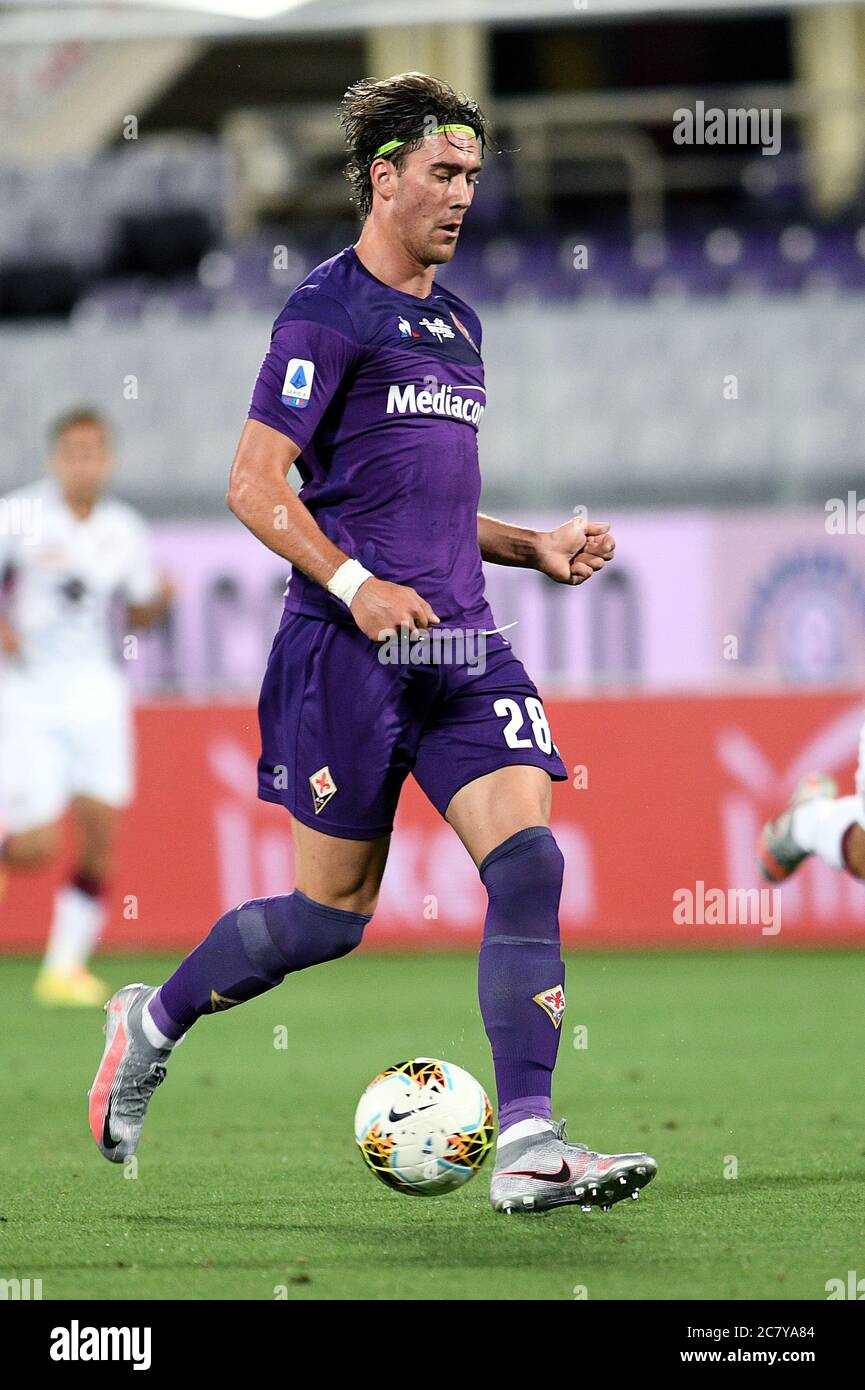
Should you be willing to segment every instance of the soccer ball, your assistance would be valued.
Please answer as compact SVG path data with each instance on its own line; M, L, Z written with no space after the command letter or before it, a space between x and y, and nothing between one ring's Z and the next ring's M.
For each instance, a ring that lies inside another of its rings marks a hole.
M482 1086L469 1073L454 1064L431 1058L419 1058L389 1067L372 1081L361 1097L355 1114L355 1138L365 1161L378 1178L398 1191L411 1195L437 1196L467 1184L479 1169L492 1146L493 1128L492 1106Z

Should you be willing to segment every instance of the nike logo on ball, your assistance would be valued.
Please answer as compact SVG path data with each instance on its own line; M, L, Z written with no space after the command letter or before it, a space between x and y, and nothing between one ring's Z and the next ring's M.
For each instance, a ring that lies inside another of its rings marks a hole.
M394 1108L391 1108L388 1118L390 1123L395 1123L405 1119L413 1115L434 1107L434 1103L427 1105L421 1106L403 1113L396 1112Z
M520 1176L541 1181L556 1183L565 1183L571 1181L572 1173L566 1161L562 1159L560 1170L556 1173L544 1173L533 1170L509 1170L496 1176Z

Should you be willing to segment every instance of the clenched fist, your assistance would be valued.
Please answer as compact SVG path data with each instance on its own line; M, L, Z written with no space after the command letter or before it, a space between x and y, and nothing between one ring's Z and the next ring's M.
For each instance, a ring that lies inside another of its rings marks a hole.
M359 629L372 640L382 641L389 636L396 635L401 627L407 627L411 637L441 621L430 606L413 588L370 577L362 583L351 604L350 610Z
M610 531L609 523L583 522L573 518L554 530L543 534L538 545L535 568L558 582L576 585L583 583L613 559L616 543Z

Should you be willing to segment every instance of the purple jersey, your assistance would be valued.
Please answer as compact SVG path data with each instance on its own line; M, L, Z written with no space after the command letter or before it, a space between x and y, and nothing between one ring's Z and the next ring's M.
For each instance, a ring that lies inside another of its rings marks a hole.
M317 267L290 297L274 325L271 343L254 388L249 415L292 439L302 449L296 464L303 480L300 497L324 533L350 557L358 560L378 578L414 587L447 626L490 629L495 625L484 595L484 579L477 537L477 508L481 490L476 434L485 404L480 322L474 312L448 289L436 285L426 300L390 288L367 271L351 246ZM351 624L348 608L294 568L285 605L288 611Z

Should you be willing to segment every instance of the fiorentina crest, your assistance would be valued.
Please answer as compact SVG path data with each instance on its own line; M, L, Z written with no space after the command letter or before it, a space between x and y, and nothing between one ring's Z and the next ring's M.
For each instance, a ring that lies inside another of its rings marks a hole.
M326 765L308 778L312 792L315 815L319 813L336 792L338 788L330 773L329 767Z
M533 995L533 1000L548 1014L557 1030L560 1025L565 1009L565 998L562 986L557 986Z

